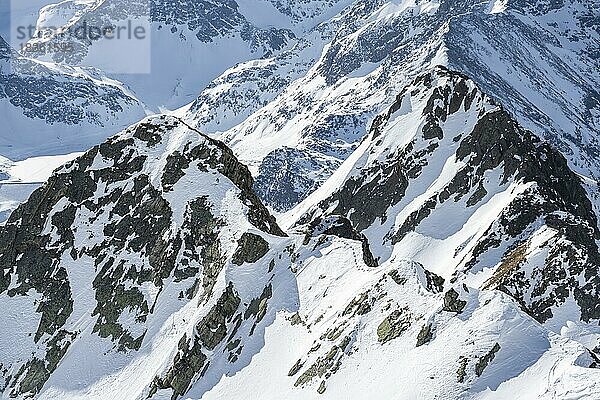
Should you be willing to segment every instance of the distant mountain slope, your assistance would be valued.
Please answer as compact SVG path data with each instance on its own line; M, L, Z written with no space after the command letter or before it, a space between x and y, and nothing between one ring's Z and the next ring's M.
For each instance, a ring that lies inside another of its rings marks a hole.
M3 126L0 132L0 154L13 160L20 160L31 156L65 154L73 151L84 150L103 140L144 116L145 110L141 102L119 84L100 76L93 76L88 72L77 69L49 65L18 55L0 36L0 114Z
M115 53L120 43L115 43L109 48L100 40L74 40L75 52L53 54L52 60L70 64L96 67L106 71L113 77L127 84L148 104L154 108L165 107L172 109L186 105L213 80L229 68L240 62L271 57L293 44L296 38L320 19L336 13L330 11L342 0L323 0L295 3L268 0L224 1L186 0L171 1L162 0L101 0L94 7L84 10L63 24L76 30L79 26L127 26L128 21L147 20L150 29L145 40L136 45L136 52L140 47L148 46L148 50L140 54L150 56L147 60L133 59L126 54ZM76 1L70 0L44 9L42 18L52 20L66 8L72 8ZM42 43L51 44L62 41L59 36L42 39ZM138 71L132 70L130 75L120 73L129 69L131 65L140 67ZM165 56L174 53L175 57Z
M396 2L371 0L351 3L335 17L320 24L306 35L307 46L298 45L265 62L244 63L228 71L210 85L188 111L187 120L204 130L217 133L224 132L222 138L251 169L257 180L257 188L264 201L278 211L288 210L319 186L357 146L373 117L390 105L398 92L418 74L437 64L466 73L516 117L520 123L559 148L575 171L595 179L599 176L595 142L599 135L598 70L598 6L592 2L569 0L563 2L525 1L492 1L486 2L447 0L436 1L412 0Z

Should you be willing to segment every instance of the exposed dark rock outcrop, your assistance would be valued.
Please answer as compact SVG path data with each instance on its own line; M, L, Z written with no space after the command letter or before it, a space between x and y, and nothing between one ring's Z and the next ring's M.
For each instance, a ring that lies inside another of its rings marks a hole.
M200 291L199 302L208 301L228 258L218 234L227 223L211 200L210 193L174 192L185 175L197 171L233 188L249 222L256 228L256 233L240 233L240 248L232 256L233 261L256 262L270 249L260 233L284 236L275 220L254 194L251 175L226 146L191 129L176 118L163 116L147 119L90 150L52 175L49 180L12 214L5 226L0 227L0 294L27 298L39 294L36 309L41 318L33 338L39 355L23 362L14 378L5 384L14 395L38 392L80 332L69 330L67 322L74 311L73 291L83 291L83 287L72 287L72 265L93 276L88 292L92 297L93 309L77 311L89 314L94 322L93 332L112 341L117 352L138 351L146 335L146 322L153 316L155 304L168 279L184 286L179 298L193 299ZM229 336L234 326L232 320L241 302L231 284L198 326L196 336L182 340L170 371L157 382L156 388L171 387L176 396L182 395L200 370L209 364L201 349L212 350ZM189 140L165 155L164 170L154 166L163 154L150 155L166 145L173 130ZM266 304L260 301L252 312L255 327L266 313ZM173 194L183 200L181 209L172 209Z
M244 233L238 241L238 247L232 258L233 264L241 265L245 262L250 263L254 263L260 259L268 252L269 248L267 241L260 236L250 233Z
M498 352L501 348L499 344L495 343L491 350L483 356L479 358L475 365L475 372L477 376L481 376L483 372L487 367L493 360Z
M446 292L444 296L444 304L442 310L448 312L461 313L464 309L467 304L467 302L459 298L459 293L452 288Z
M502 257L505 261L485 287L499 289L511 295L538 321L545 322L553 316L552 308L562 306L572 295L581 310L581 320L588 321L600 319L600 279L598 273L600 266L600 255L596 241L600 236L596 215L580 177L571 170L564 156L550 145L519 125L505 109L487 96L468 77L439 66L431 72L420 75L402 91L387 112L375 118L367 140L370 144L365 153L371 155L365 164L357 164L338 189L298 218L297 225L313 226L336 215L345 216L358 233L372 235L368 238L373 244L383 242L383 248L396 245L428 226L428 222L458 203L467 210L480 208L492 197L491 193L512 184L523 187L499 213L466 254L456 261L458 270L452 281L458 280L458 275L490 267L485 260ZM390 127L390 121L399 113L415 113L415 103L422 104L423 127L411 138L403 137L402 145L383 140L400 133L395 125ZM548 255L541 266L526 267L528 250L517 245L528 242L543 225L556 233L548 244ZM433 164L447 161L461 163L439 189L416 200L405 197L421 185L428 187L432 182L428 175L441 173ZM401 210L400 204L408 205L412 201L415 206L400 219L396 219ZM474 124L456 127L456 120L474 118ZM438 291L442 282L434 284ZM374 260L382 256L373 253ZM456 255L463 249L458 246Z
M197 334L203 346L212 351L228 334L227 323L231 322L240 304L240 298L234 292L231 282L227 288L210 311L197 326Z
M417 337L416 347L417 347L421 346L430 342L433 337L433 327L430 323L426 323L428 324L423 325Z
M377 334L379 342L383 344L392 340L398 337L407 329L411 326L412 322L410 313L408 309L399 309L394 311L381 322L377 329Z

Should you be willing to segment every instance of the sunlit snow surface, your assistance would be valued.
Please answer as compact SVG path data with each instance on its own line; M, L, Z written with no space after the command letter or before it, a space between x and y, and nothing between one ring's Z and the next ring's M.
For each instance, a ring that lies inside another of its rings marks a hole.
M307 236L300 219L306 215L328 215L319 205L352 178L360 177L410 144L422 151L432 143L421 138L428 92L405 93L378 139L369 134L375 116L386 112L403 88L415 77L441 63L469 75L483 91L501 103L523 125L557 146L583 182L596 212L600 165L597 154L600 115L597 10L591 2L508 1L396 0L326 0L312 1L238 0L239 5L211 15L208 26L225 22L223 30L207 38L187 20L153 23L153 69L151 75L113 75L92 67L102 67L102 47L93 44L82 61L85 68L23 58L0 46L0 76L23 84L8 97L0 97L0 223L61 165L148 114L160 111L178 115L194 128L226 142L255 175L261 198L278 211L280 225L290 234L286 239L265 234L251 225L237 187L218 173L190 168L171 191L161 192L174 212L172 233L182 227L186 205L196 196L207 196L215 214L227 221L219 237L227 262L215 285L217 295L232 281L246 307L270 282L274 286L267 313L253 336L247 321L238 335L244 348L236 361L227 360L225 342L206 354L211 363L203 376L197 375L184 398L195 399L536 399L599 399L600 373L590 352L600 344L598 321L582 322L580 306L571 292L543 325L533 319L508 294L484 288L498 270L504 253L518 241L511 236L467 269L466 264L478 243L496 228L504 210L536 185L502 177L498 169L487 172L483 178L486 195L474 206L452 200L438 206L398 243L389 240L401 225L447 187L468 163L455 155L462 137L473 129L479 117L499 107L481 93L473 110L454 113L442 125L443 135L418 176L411 180L402 199L362 231L380 265L367 267L360 242L333 236ZM139 286L142 293L155 307L144 324L137 321L134 310L123 310L117 321L137 336L147 331L139 351L119 352L114 342L93 332L97 301L93 283L99 270L90 256L73 259L66 251L58 263L66 269L75 307L64 327L79 334L37 397L44 399L146 399L155 378L169 370L183 334L191 337L218 297L182 299L179 295L185 285L169 276L161 289L149 281ZM36 344L32 335L39 323L40 294L31 289L25 296L0 295L0 363L13 376L30 357L43 357L47 337ZM196 131L180 126L164 133L163 142L155 148L134 141L132 152L149 157L142 169L157 190L169 155L201 140ZM555 245L564 244L559 231L537 220L523 236L526 242L522 272L536 275ZM102 228L115 217L101 212L95 223L87 207L78 207L73 246L79 250L108 238ZM257 263L234 265L229 261L241 234L249 231L266 238L270 251ZM79 1L68 0L42 10L39 24L67 21L65 11L107 17ZM395 338L380 341L381 325L397 310L408 324ZM462 313L444 311L444 296L452 288L466 304ZM114 189L131 190L131 176L121 184L99 183L93 202ZM51 219L69 203L63 198L46 218L43 232L57 238ZM145 264L144 254L123 252L116 255L129 265ZM444 288L433 288L427 270L445 278ZM415 346L425 326L432 328L430 341ZM128 1L105 0L106 6L127 10ZM173 391L159 389L152 398L170 400ZM106 168L106 160L97 155L90 170ZM575 277L569 290L586 284L584 273ZM6 69L10 59L19 61L17 70ZM164 116L146 120L161 126ZM523 297L529 301L533 293L526 287ZM31 10L24 10L24 20L33 18ZM356 303L370 306L357 313ZM210 7L229 2L202 2ZM290 199L272 195L286 192ZM272 273L270 259L278 260Z

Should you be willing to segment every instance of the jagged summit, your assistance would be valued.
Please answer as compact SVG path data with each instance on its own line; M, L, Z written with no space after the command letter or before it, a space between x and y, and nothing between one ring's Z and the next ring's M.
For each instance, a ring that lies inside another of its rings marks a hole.
M591 2L572 0L557 2L465 1L461 0L375 1L350 2L336 18L323 22L291 48L271 59L237 65L212 82L189 109L187 119L202 130L219 135L251 169L256 178L258 193L268 205L279 211L289 210L323 183L352 152L364 137L373 118L388 108L402 88L427 69L439 64L467 74L490 96L503 105L521 125L555 146L564 154L573 170L594 179L598 178L597 138L599 134L598 56L600 35L597 7ZM295 154L290 162L286 154Z
M5 226L0 228L1 302L12 306L2 315L2 374L4 393L16 396L38 394L46 384L46 396L59 392L83 395L104 375L121 372L122 390L131 385L126 370L136 371L140 386L131 388L131 398L159 390L170 390L181 396L197 374L213 373L210 364L220 364L219 357L249 358L236 343L235 333L260 330L259 321L273 309L267 303L290 278L280 266L284 234L252 191L252 177L224 145L198 133L174 117L159 116L146 119L89 151L53 174L51 178L11 215ZM93 372L78 368L79 360L99 360ZM231 356L212 354L217 345L224 348L226 335ZM134 366L139 363L151 363L143 371ZM248 278L234 274L233 270L246 271ZM19 315L28 315L24 320L14 320ZM288 303L278 300L277 307Z
M500 288L518 299L528 312L543 323L557 315L557 325L562 327L562 309L577 307L584 322L600 319L600 288L597 276L600 260L596 241L600 236L597 218L580 178L570 170L564 157L530 132L520 127L510 114L483 93L473 81L444 67L437 67L432 71L419 76L399 94L387 112L375 118L370 132L357 150L323 186L289 214L297 226L331 215L340 215L349 219L354 227L368 238L374 256L382 261L395 257L415 259L442 276L466 280L471 285Z
M598 162L598 6L584 0L251 0L152 0L153 70L150 76L117 76L106 71L26 58L0 40L0 135L31 134L5 143L18 156L88 149L60 168L0 225L0 389L3 398L68 400L291 399L508 399L597 399L600 392L600 316ZM106 24L136 15L145 2L116 0L67 0L42 9L39 25L60 21L76 26L86 19ZM7 216L6 193L27 197L16 176L32 176L45 159L13 162L0 156L0 213ZM85 43L62 61L101 67L122 58L107 57L99 43ZM139 120L148 111L142 103L161 110L161 114ZM131 116L137 123L112 136ZM165 111L188 100L197 99L178 111Z

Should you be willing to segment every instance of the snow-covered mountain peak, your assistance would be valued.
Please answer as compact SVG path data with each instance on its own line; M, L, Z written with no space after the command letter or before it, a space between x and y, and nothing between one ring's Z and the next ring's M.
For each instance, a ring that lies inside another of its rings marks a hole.
M399 91L415 77L435 65L440 64L464 73L472 79L488 94L513 114L520 124L554 145L565 155L572 169L595 180L598 169L596 153L598 130L598 45L600 39L596 8L592 3L573 0L561 2L491 2L443 0L438 2L420 1L363 1L350 3L336 16L299 39L297 44L270 59L237 65L212 82L187 111L186 119L194 126L221 137L251 169L257 180L257 190L264 202L279 212L288 210L321 185L358 145L374 117L388 108Z
M596 216L580 178L570 170L564 157L530 132L520 127L510 114L482 93L470 79L439 66L431 72L421 75L402 91L388 111L375 119L369 135L324 185L282 219L304 224L331 215L343 215L367 239L374 258L380 262L393 258L407 258L419 261L429 269L447 278L463 280L471 286L500 287L518 299L534 317L543 322L557 318L550 323L562 327L562 308L579 307L581 319L586 322L600 318L600 305L595 299L600 290L596 276L600 263L596 238L600 237ZM574 251L581 255L575 258L567 255Z
M206 137L171 116L147 118L61 168L17 210L0 230L2 236L0 291L1 302L12 306L1 318L2 378L4 391L14 396L34 395L45 388L42 397L85 396L102 391L101 376L122 373L110 390L119 389L129 399L163 390L180 396L202 374L218 376L235 367L220 366L228 358L245 364L255 349L264 316L293 302L293 289L285 290L292 275L283 267L286 239L274 220L252 191L252 177L224 145ZM248 350L243 354L235 333L253 337L243 341ZM95 370L80 369L80 359L98 360L89 364ZM212 351L218 346L231 352L221 355ZM133 386L129 374L134 373L137 383ZM15 322L16 314L28 316ZM273 307L266 304L273 297ZM18 333L30 330L29 336Z
M600 389L600 212L598 140L600 136L600 22L597 3L583 0L67 0L42 8L37 27L122 24L148 16L152 61L125 52L110 53L102 40L74 41L74 52L50 55L17 53L0 38L0 217L9 219L0 231L0 396L49 400L308 399L576 399L597 400ZM149 74L123 74L79 65L110 68L130 65L132 58L152 67ZM31 41L53 45L59 38L50 36ZM33 154L47 157L10 161ZM65 161L52 175L44 173Z

